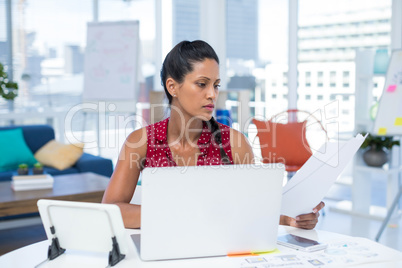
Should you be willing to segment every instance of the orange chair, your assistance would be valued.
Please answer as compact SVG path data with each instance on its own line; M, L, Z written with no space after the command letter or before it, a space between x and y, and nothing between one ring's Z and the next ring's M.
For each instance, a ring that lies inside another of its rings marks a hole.
M286 171L293 173L300 169L303 164L308 160L312 153L309 143L306 137L306 129L318 123L319 129L324 130L327 140L328 138L327 132L320 121L312 114L308 112L295 109L291 109L274 115L269 121L262 121L255 119L252 120L256 126L258 131L257 136L259 138L262 158L262 163L284 163L285 165Z

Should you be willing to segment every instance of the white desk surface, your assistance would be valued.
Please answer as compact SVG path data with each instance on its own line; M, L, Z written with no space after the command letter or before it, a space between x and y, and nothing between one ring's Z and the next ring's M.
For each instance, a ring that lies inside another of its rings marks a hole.
M305 230L284 226L279 226L279 234L290 233L317 240L324 242L338 240L343 241L353 241L363 246L362 248L368 248L379 253L376 258L372 258L372 262L356 265L352 267L368 267L372 268L376 267L380 268L385 267L390 268L395 267L402 267L402 252L397 251L367 239L352 237L320 230ZM185 267L243 267L265 267L257 264L246 264L245 258L259 258L257 257L225 257L201 258L161 261L149 261L145 262L141 261L134 245L129 235L140 233L140 230L132 229L127 229L129 244L129 252L124 259L114 267L142 267L146 268L151 267L172 267L176 268ZM0 257L0 267L11 267L15 268L24 267L34 267L44 261L47 257L48 241L46 240L15 250ZM64 254L53 260L42 263L39 267L76 267L106 267L108 260L107 254L97 254L67 250ZM295 255L301 259L303 254L313 254L324 253L324 250L313 253L302 253L298 251L278 245L279 254ZM268 260L278 254L259 255ZM288 267L317 267L319 266L309 265L303 265L285 266ZM329 266L325 265L320 267L339 267L339 266ZM352 250L356 251L357 247ZM341 265L343 267L347 265Z

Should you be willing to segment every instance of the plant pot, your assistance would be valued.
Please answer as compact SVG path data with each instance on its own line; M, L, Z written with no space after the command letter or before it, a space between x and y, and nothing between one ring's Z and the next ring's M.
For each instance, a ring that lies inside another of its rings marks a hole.
M34 175L39 174L43 174L44 172L43 167L34 167L33 170L33 174L36 174Z
M20 175L28 175L29 170L27 169L29 168L18 168L17 172L19 176Z
M382 167L388 160L388 153L382 149L380 150L379 150L374 147L371 147L363 153L363 159L365 163L369 166L376 167Z

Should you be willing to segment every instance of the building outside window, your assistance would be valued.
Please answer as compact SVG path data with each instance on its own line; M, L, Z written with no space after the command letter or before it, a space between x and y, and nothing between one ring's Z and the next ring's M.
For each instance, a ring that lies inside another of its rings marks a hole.
M331 71L330 74L330 87L336 87L336 71Z
M324 76L322 71L319 71L317 74L317 86L319 87L323 87L323 84Z

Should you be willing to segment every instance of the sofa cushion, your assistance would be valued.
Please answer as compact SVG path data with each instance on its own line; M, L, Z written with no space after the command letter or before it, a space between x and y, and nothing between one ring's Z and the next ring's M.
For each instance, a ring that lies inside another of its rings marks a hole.
M46 166L55 168L59 170L63 170L73 166L83 153L83 148L84 144L81 143L77 144L63 144L58 142L54 140L52 140L47 143L35 153L35 158L41 163Z
M80 172L77 168L73 167L67 168L63 170L59 170L54 168L48 167L44 167L44 172L45 172L53 176L69 174L81 173Z
M0 131L0 146L1 150L0 157L0 171L15 170L17 169L19 164L24 163L28 164L28 166L32 166L37 161L29 148L26 143L24 139L23 133L21 128L17 128L13 129L5 130Z

